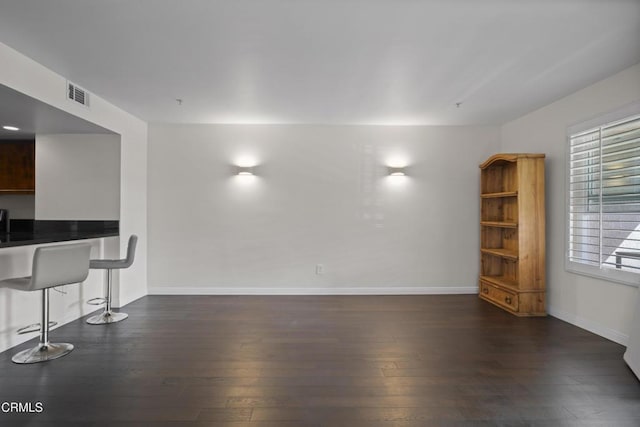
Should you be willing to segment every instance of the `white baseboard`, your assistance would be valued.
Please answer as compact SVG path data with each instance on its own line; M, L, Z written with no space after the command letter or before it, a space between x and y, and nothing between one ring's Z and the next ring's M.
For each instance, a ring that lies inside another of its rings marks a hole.
M451 287L443 286L431 287L427 286L417 287L406 286L392 287L169 287L149 286L149 295L431 295L454 294L476 294L478 290L477 286L459 286Z
M548 313L552 316L586 330L622 345L627 346L629 340L629 336L620 332L579 316L559 310L555 309L549 305L548 309Z

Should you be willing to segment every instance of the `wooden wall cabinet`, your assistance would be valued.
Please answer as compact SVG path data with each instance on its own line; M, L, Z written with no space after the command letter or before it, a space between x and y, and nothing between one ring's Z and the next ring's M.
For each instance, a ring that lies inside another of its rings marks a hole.
M0 141L0 194L35 194L35 141Z
M481 164L481 269L479 281L479 297L518 316L545 316L545 233L544 154L496 154Z

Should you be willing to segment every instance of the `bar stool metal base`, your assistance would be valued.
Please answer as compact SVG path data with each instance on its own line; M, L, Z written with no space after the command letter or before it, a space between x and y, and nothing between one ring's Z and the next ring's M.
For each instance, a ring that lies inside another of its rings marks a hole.
M19 352L12 357L12 361L17 364L30 364L48 361L62 357L70 353L74 348L73 344L65 343L50 343L46 344L39 344L35 347Z
M110 312L104 311L97 315L91 317L86 320L86 323L95 325L115 323L123 320L128 317L128 313L116 312Z

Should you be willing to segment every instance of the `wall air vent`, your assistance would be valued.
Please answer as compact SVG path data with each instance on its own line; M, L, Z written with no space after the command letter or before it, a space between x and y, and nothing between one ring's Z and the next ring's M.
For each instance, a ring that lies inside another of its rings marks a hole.
M89 93L85 90L71 82L67 82L67 98L78 103L87 107L89 107Z

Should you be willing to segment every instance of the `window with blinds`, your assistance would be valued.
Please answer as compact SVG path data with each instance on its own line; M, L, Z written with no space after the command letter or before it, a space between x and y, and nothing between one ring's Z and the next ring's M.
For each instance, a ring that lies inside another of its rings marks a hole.
M589 268L591 273L602 272L604 276L624 281L631 274L640 274L640 114L569 135L568 242L568 262ZM639 283L632 279L631 283Z

